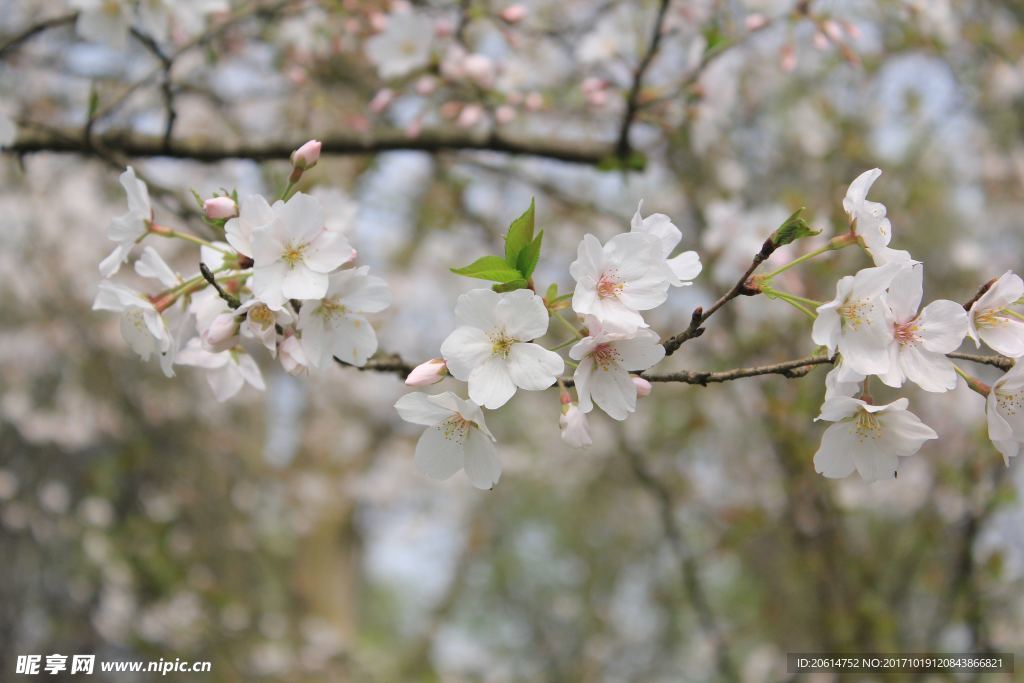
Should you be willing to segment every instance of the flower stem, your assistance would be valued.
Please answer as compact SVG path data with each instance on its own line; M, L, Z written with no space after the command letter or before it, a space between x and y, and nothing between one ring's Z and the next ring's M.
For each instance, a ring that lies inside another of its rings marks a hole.
M199 237L163 226L153 223L150 228L150 232L163 237L172 238L177 238L197 244L201 246L205 246L226 255L232 255L231 251L227 250Z
M793 296L786 293L775 290L773 290L773 297L783 301L798 309L812 320L817 319L817 314L807 308L799 301L800 297L793 298Z
M845 234L830 240L820 248L805 254L760 277L763 281L767 281L785 271L804 262L808 261L820 255L830 251L841 249L856 242L856 238L850 234Z
M568 329L572 332L577 339L583 338L583 336L577 328L557 312L553 314L553 317L557 319Z
M958 366L954 363L953 368L959 376L963 378L968 387L977 393L983 396L988 396L991 390L991 387L972 376L967 374Z
M575 337L564 342L556 346L549 349L551 351L558 351L566 347L576 343L579 339L579 337Z
M1019 320L1024 321L1024 316L1017 312L1009 308L1005 308L1001 311Z

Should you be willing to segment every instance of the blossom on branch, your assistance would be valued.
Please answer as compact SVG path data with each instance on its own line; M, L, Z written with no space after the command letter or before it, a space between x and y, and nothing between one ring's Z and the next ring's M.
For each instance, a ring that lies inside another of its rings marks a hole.
M893 280L885 300L890 312L892 341L889 347L890 361L889 371L879 377L888 386L900 387L907 378L928 392L943 392L956 388L957 378L953 362L945 355L959 348L967 332L967 314L959 303L947 300L934 301L918 312L923 293L923 266L918 264L904 268Z
M843 207L850 217L854 231L861 240L877 266L892 262L906 262L912 260L908 251L896 250L887 247L892 237L891 224L886 215L887 211L885 205L867 199L867 194L873 184L882 173L880 169L875 168L861 174L851 183L843 200Z
M494 444L496 440L487 427L480 407L473 402L461 399L451 392L434 395L414 392L401 397L394 406L404 421L428 427L418 440L414 457L418 469L426 475L437 480L446 480L462 468L476 488L491 489L500 480L501 468Z
M99 290L91 309L116 312L121 314L120 325L123 338L145 362L154 354L159 354L161 359L161 368L167 377L175 376L172 368L174 361L174 339L164 319L148 297L128 287L104 279L99 286Z
M657 334L648 329L639 329L630 334L603 329L596 319L588 318L586 323L591 335L577 342L570 350L569 356L580 363L573 374L581 410L585 413L591 412L594 402L611 417L620 421L636 410L638 387L633 381L630 372L646 370L664 358L665 352Z
M137 241L147 234L153 216L153 212L146 184L137 177L133 169L130 165L120 176L120 182L126 192L128 203L128 212L113 219L108 228L108 238L117 244L113 252L100 263L99 270L104 277L110 277L118 272L121 266L128 258L132 248Z
M302 346L309 363L314 367L324 367L329 364L332 357L356 366L362 366L376 350L378 345L376 333L363 314L380 312L391 304L391 292L384 280L378 277L368 275L369 266L363 266L358 268L338 271L329 276L329 285L322 300L305 302L299 313L298 329L301 333Z
M885 405L873 405L863 400L851 397L840 396L827 400L822 406L820 415L814 419L834 422L824 432L820 446L814 457L815 471L829 478L844 478L856 469L864 480L870 482L895 478L898 467L898 457L906 457L915 454L927 440L936 439L938 435L915 415L907 410L908 400L904 397Z
M1018 302L1024 295L1024 281L1011 271L1007 271L991 285L985 293L974 302L968 313L968 334L978 347L982 341L997 352L1013 358L1024 356L1024 322L1012 318L1006 314L1008 307Z
M383 31L366 41L364 48L368 58L376 67L381 78L387 79L399 78L426 66L430 59L434 30L432 21L413 11L392 13L387 19L387 24Z
M524 289L499 294L489 289L475 289L460 296L455 309L457 327L442 343L441 352L452 375L457 379L468 382L470 400L490 409L501 407L513 396L518 388L536 391L550 387L564 368L564 362L559 355L531 341L546 334L549 318L543 299L531 291Z
M207 381L218 401L224 402L236 395L246 383L261 391L266 388L259 367L251 356L239 347L219 352L211 352L204 349L198 338L192 338L177 354L177 364L205 368Z
M667 215L659 213L651 214L645 218L641 217L642 200L631 220L631 232L652 235L659 240L661 247L661 255L665 262L666 277L672 286L692 285L692 280L699 275L703 268L697 251L685 251L670 259L671 254L682 239L682 233Z
M662 243L656 236L643 232L632 232L616 235L603 246L597 238L590 234L585 235L578 248L577 258L570 266L570 273L577 283L572 300L573 310L582 315L592 315L606 327L613 327L628 332L648 326L639 311L654 309L665 301L670 281L665 262Z
M989 438L1002 455L1005 463L1009 465L1009 458L1017 456L1024 441L1024 363L1018 362L993 384L986 398L986 413Z

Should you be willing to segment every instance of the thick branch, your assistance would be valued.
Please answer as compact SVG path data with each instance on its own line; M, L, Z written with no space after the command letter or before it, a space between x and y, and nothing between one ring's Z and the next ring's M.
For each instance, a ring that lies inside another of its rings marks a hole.
M196 137L165 141L159 136L137 135L129 131L117 130L94 136L88 142L78 131L68 130L22 132L17 141L4 151L16 154L48 152L90 155L95 153L94 146L132 158L161 157L184 159L207 163L217 162L227 159L247 159L257 161L286 160L306 139L263 144L246 142L233 144ZM461 131L429 130L412 139L402 131L387 130L368 135L348 133L334 134L323 139L322 153L338 155L367 155L396 150L409 150L431 152L458 151L490 151L508 154L540 157L581 164L596 165L611 154L606 146L587 143L573 143L547 139L513 139L495 132L482 135Z
M33 37L49 29L73 23L78 16L77 12L49 18L38 22L28 27L11 37L0 46L0 59L6 58L8 54Z

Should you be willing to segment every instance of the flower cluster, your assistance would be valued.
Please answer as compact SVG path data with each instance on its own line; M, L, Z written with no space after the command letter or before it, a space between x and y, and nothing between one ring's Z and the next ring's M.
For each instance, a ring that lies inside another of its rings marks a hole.
M365 315L381 312L390 305L391 294L384 280L368 274L368 267L354 265L357 254L341 231L328 228L323 208L315 197L292 190L304 171L317 164L321 143L312 140L293 154L290 180L280 199L271 204L260 195L245 195L239 200L236 193L211 197L202 202L205 223L215 235L213 241L156 223L146 184L129 168L120 178L128 197L128 212L112 220L108 234L117 247L99 266L104 278L92 308L120 313L124 340L145 360L158 355L165 375L173 377L175 364L207 369L207 380L221 402L235 395L246 383L263 390L263 378L244 341L264 347L291 375L329 366L333 359L361 367L377 349L377 336ZM164 289L147 295L110 279L130 257L135 245L150 236L181 239L200 246L200 273L186 279L174 272L152 246L145 246L133 267L139 276L159 283Z
M123 50L133 29L141 31L147 37L159 43L166 42L171 36L172 30L190 36L200 33L205 26L207 17L213 14L227 12L230 8L230 0L70 0L71 8L77 11L76 32L83 38L90 41L105 44L117 50Z
M873 405L866 384L871 375L889 387L900 388L908 381L929 392L945 392L957 387L959 372L972 388L990 391L961 371L947 355L957 350L968 335L979 345L983 341L996 352L1014 358L1024 355L1024 324L1013 317L1020 317L1009 308L1024 295L1024 284L1018 276L1007 271L966 309L949 300L934 300L923 308L923 266L905 251L890 249L891 226L885 205L866 199L869 188L882 172L875 168L862 174L850 186L842 205L851 219L851 233L877 264L839 279L834 299L817 307L811 338L834 356L837 363L826 379L826 399L817 419L834 423L826 430L814 460L817 471L828 477L845 477L855 469L868 481L894 478L898 468L898 457L914 455L927 440L938 438L936 432L907 410L909 400L901 398L884 405ZM1024 430L1013 426L1020 399L1013 369L988 395L990 435L1004 456L1016 455Z
M415 459L424 474L445 479L463 467L474 485L488 489L498 481L501 470L480 408L497 409L506 404L518 390L537 391L562 383L562 438L576 448L592 444L586 416L596 405L617 421L636 411L637 398L650 392L650 384L632 374L648 369L665 357L665 349L640 314L665 302L670 287L687 284L700 273L701 263L695 251L672 255L683 235L663 213L642 217L638 207L629 231L615 236L604 245L590 233L584 237L569 271L577 283L573 293L559 296L554 284L542 298L535 292L532 280L543 233L534 237L534 207L512 224L506 239L506 257L488 256L454 273L498 282L493 289L477 288L460 296L455 311L457 327L440 346L443 359L434 359L416 368L406 380L412 387L438 383L447 374L468 384L468 403L447 392L434 397L418 392L403 397L395 406L405 420L428 426L418 442ZM572 330L573 338L551 350L536 341L546 335L552 316ZM573 402L560 377L566 362L555 350L570 346L578 402ZM582 328L560 315L570 297L572 310L584 319Z

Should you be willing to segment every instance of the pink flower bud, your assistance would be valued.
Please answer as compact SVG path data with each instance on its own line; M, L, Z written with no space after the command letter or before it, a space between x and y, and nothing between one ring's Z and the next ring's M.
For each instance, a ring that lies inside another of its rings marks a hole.
M388 88L385 88L378 91L369 103L370 110L375 113L380 113L387 109L393 101L395 96L394 91Z
M484 110L480 105L474 104L469 104L463 108L458 117L457 121L457 125L466 128L470 128L475 126L482 121L484 114Z
M373 11L369 16L369 22L372 29L377 32L383 31L387 25L387 15L377 11Z
M844 22L843 26L847 34L854 40L858 40L862 37L862 33L860 29L857 25L850 22Z
M203 207L206 216L211 219L215 220L232 218L238 215L238 207L232 198L225 196L219 196L204 200Z
M322 144L319 140L310 140L292 153L291 160L293 167L303 170L308 170L316 165L320 156Z
M499 15L502 20L510 24L514 24L520 22L527 16L528 12L527 8L520 4L513 4L501 11Z
M437 80L433 76L425 75L418 79L415 85L415 89L416 93L422 96L427 96L436 90L437 84Z
M468 77L482 87L486 88L490 87L493 83L495 75L495 66L493 61L485 55L479 54L470 54L463 61L462 65L465 72Z
M834 20L830 19L823 22L823 29L827 36L832 40L837 42L841 40L843 36L843 31L841 25Z
M652 384L644 378L634 375L631 379L636 387L638 397L646 397L652 392Z
M797 65L797 59L794 47L790 44L786 44L780 51L780 67L785 72L790 72L794 70Z
M453 23L447 19L440 19L435 22L434 29L435 36L442 39L453 35L455 31L455 27Z
M223 312L214 318L207 329L200 334L203 347L207 350L213 352L223 352L237 345L237 337L239 330L239 322L233 312Z
M752 32L757 31L765 27L768 23L767 19L763 14L755 13L747 16L744 23L747 30Z
M825 34L820 32L816 32L813 37L813 43L815 47L819 50L823 51L828 49L830 45L830 42L828 38Z
M495 117L498 123L503 124L507 124L516 118L516 110L512 107L508 105L500 105L495 112Z
M445 361L440 359L432 359L419 365L411 371L405 381L406 385L416 387L431 385L441 381L448 373L447 367Z
M588 95L595 92L599 92L604 90L607 84L603 79L591 76L584 79L581 84L581 89L584 94Z
M306 372L308 368L308 361L297 336L292 335L287 337L278 344L278 356L282 366L285 371L294 376L300 375Z
M535 91L530 93L526 96L525 103L526 108L530 111L537 111L543 106L544 100L542 95L538 92Z

